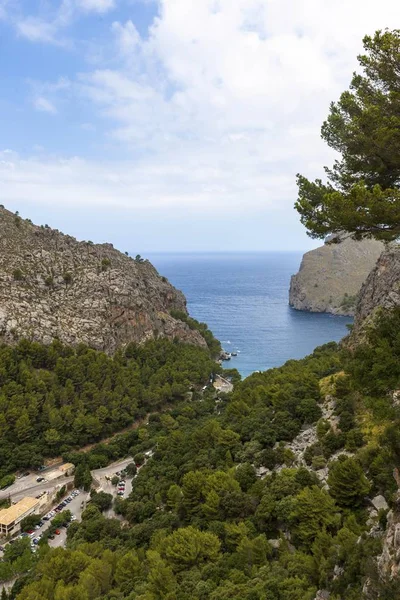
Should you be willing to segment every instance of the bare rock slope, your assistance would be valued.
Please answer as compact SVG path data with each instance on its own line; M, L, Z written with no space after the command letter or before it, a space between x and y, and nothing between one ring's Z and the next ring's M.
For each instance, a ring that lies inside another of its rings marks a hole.
M387 249L379 258L374 269L370 273L360 291L355 318L353 338L373 320L376 313L379 309L388 310L400 306L400 245L391 244Z
M47 227L39 227L0 207L0 340L12 343L23 337L46 343L56 338L67 344L85 343L95 348L111 353L131 342L139 343L157 336L164 336L206 347L203 337L196 331L191 330L186 323L171 316L170 311L175 309L187 314L185 297L157 272L149 261L139 262L115 250L111 244L94 244L90 242L79 242L74 238Z
M383 243L373 240L354 241L348 237L339 243L327 244L305 254L298 273L292 276L289 295L289 303L294 309L313 312L324 312L342 315L354 315L357 299L362 285L373 268L384 248Z

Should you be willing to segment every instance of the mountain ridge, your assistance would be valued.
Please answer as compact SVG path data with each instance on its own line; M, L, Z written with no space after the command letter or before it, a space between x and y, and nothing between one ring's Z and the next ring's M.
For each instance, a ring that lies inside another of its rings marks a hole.
M182 292L175 289L165 277L160 276L152 264L138 257L134 259L116 250L112 244L95 244L89 241L80 241L47 226L37 226L0 206L0 340L7 343L14 343L24 337L33 341L48 343L57 338L64 343L75 345L82 343L110 354L132 342L140 343L159 336L207 347L204 338L186 323L172 316L171 311L179 311L187 315L186 300Z

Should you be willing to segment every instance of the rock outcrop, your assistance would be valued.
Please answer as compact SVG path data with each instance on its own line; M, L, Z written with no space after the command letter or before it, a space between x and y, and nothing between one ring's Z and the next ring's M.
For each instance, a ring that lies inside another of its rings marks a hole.
M350 238L346 238L339 243L326 243L322 246L305 254L298 273L292 277L290 286L289 299L289 305L298 310L314 312L324 312L342 315L354 315L358 295L362 285L373 268L384 248L383 243L373 240L354 241Z
M187 314L185 297L157 272L150 262L133 259L114 249L111 244L94 244L90 242L83 242L45 226L39 227L0 207L0 340L13 344L22 337L48 344L56 337L66 344L85 343L110 354L131 342L140 343L157 336L163 336L206 347L203 337L184 322L170 315L171 311L180 311Z
M354 331L353 338L357 336L373 319L378 309L390 310L400 305L400 245L391 245L379 258L376 265L367 278L360 292L355 316Z

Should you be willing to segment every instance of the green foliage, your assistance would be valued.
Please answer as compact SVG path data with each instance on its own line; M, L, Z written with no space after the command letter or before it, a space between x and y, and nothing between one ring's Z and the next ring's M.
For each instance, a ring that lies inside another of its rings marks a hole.
M359 463L352 458L341 457L330 466L329 471L328 482L330 493L340 506L347 507L356 507L361 505L365 497L368 493L370 489L370 485Z
M65 496L66 492L66 486L64 485L57 491L56 496L56 501L58 502Z
M8 487L13 484L15 480L15 476L10 474L2 477L0 481L0 489L3 489Z
M101 271L104 272L108 270L111 266L111 260L108 258L103 258L101 262Z
M135 476L137 472L137 468L135 462L133 462L129 464L128 465L126 468L127 475L130 477L134 477Z
M32 567L34 562L32 554L30 550L30 542L28 537L16 540L13 544L7 544L4 550L3 560L0 563L0 582L9 580L29 571Z
M142 453L137 453L136 455L135 453L134 460L135 466L140 466L144 464L145 460L145 455Z
M92 477L89 465L85 462L81 462L75 469L74 478L74 487L79 488L89 491L91 487L92 481Z
M295 502L291 516L294 520L294 530L299 539L304 543L309 545L313 542L320 531L330 529L338 525L338 513L333 499L327 492L316 486L304 488L296 497Z
M41 519L40 515L36 515L34 514L26 517L21 521L20 526L22 532L25 532L29 530L34 528L37 524L38 525L41 520Z
M398 237L400 230L400 138L398 134L400 123L399 75L400 53L400 30L377 32L373 37L367 36L363 39L365 53L357 58L363 73L354 74L349 91L343 92L338 102L331 104L330 113L322 128L322 137L329 146L341 154L341 159L335 161L333 168L326 168L329 183L325 184L320 180L312 182L298 174L299 197L295 207L301 215L301 220L312 237L324 237L329 233L349 232L356 238L370 235L383 240L392 240Z
M20 579L17 600L112 600L232 600L315 600L317 589L328 589L335 600L362 600L364 580L373 576L371 565L381 550L381 540L367 534L364 500L369 491L383 491L390 504L394 481L392 473L400 458L400 428L396 410L392 408L393 423L387 423L386 395L363 395L363 378L358 375L360 357L343 354L335 344L327 344L302 361L290 361L281 368L255 374L236 384L234 392L216 406L213 398L203 395L200 401L186 401L183 395L174 402L159 402L146 424L118 435L107 444L99 443L86 453L66 452L68 460L77 465L76 473L81 480L89 473L89 468L128 454L143 465L132 480L132 492L126 499L116 498L113 509L122 520L103 517L102 511L110 507L110 495L94 492L80 522L68 525L67 550L40 548L25 580ZM113 367L117 372L122 364L128 367L123 376L129 380L146 369L148 381L159 380L159 342L153 342L151 352L133 347L114 358ZM307 449L304 455L308 468L297 468L295 457L286 446L306 424L317 420L317 443ZM320 418L321 381L342 371L346 365L346 376L332 376L331 387L336 389L337 428ZM356 457L342 457L329 463L329 488L325 490L312 469L325 465L327 458L344 446L354 448ZM368 411L379 426L378 443L366 445L359 414ZM370 584L377 590L372 600L389 596L396 587L378 579ZM274 471L258 478L257 468L262 465ZM169 343L163 346L166 358L176 347ZM107 371L108 359L100 364L96 373ZM19 435L26 435L24 422L19 423ZM389 343L389 354L396 351L396 343ZM378 346L386 332L384 328L377 337ZM379 515L381 526L385 526L386 514ZM144 386L144 399L153 388ZM135 378L135 392L142 381ZM147 449L154 451L144 460ZM186 355L179 364L185 366Z
M21 269L18 268L13 271L13 277L15 281L21 281L25 278L24 277L23 273Z
M112 495L102 491L98 492L92 491L91 494L91 502L94 506L98 507L101 512L103 512L111 508L112 504Z
M354 352L347 354L346 369L351 376L353 386L361 390L365 394L377 396L399 388L400 382L400 308L396 307L391 312L383 312L377 315L373 323L368 329L365 343L357 345Z
M63 275L63 279L65 284L68 285L72 283L73 279L72 273L68 272L65 272Z
M72 517L71 511L67 510L63 510L54 516L51 523L51 529L54 530L60 527L64 526L71 521L71 515Z
M171 316L176 319L185 322L191 329L199 332L205 340L212 356L215 357L220 354L222 349L219 340L216 339L208 328L207 324L199 322L188 315L184 312L176 309L170 311Z
M179 529L161 541L158 547L161 556L172 566L173 570L181 570L194 565L199 565L203 562L217 559L220 549L220 542L214 534L200 531L192 527L188 527Z
M192 385L202 386L216 366L206 350L164 339L149 342L139 347L131 345L111 358L103 353L81 345L74 349L55 341L48 346L24 340L14 347L0 345L0 477L21 468L41 466L44 457L62 454L76 464L75 457L70 456L72 449L96 442L130 425L148 412L181 400ZM119 438L90 455L90 467L103 466L116 456L126 455L138 435L133 432L123 439ZM124 441L134 440L125 448Z

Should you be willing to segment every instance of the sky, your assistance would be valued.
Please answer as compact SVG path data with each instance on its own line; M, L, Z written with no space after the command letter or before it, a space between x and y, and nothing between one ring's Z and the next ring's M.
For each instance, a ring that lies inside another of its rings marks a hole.
M46 223L78 238L100 242L109 241L122 250L137 253L173 251L216 251L305 250L320 244L308 238L293 207L296 197L296 172L311 177L323 176L323 165L332 163L334 155L320 138L320 128L331 104L349 84L362 46L362 37L379 29L400 27L400 6L397 0L181 0L0 0L0 192L3 205L40 225Z

